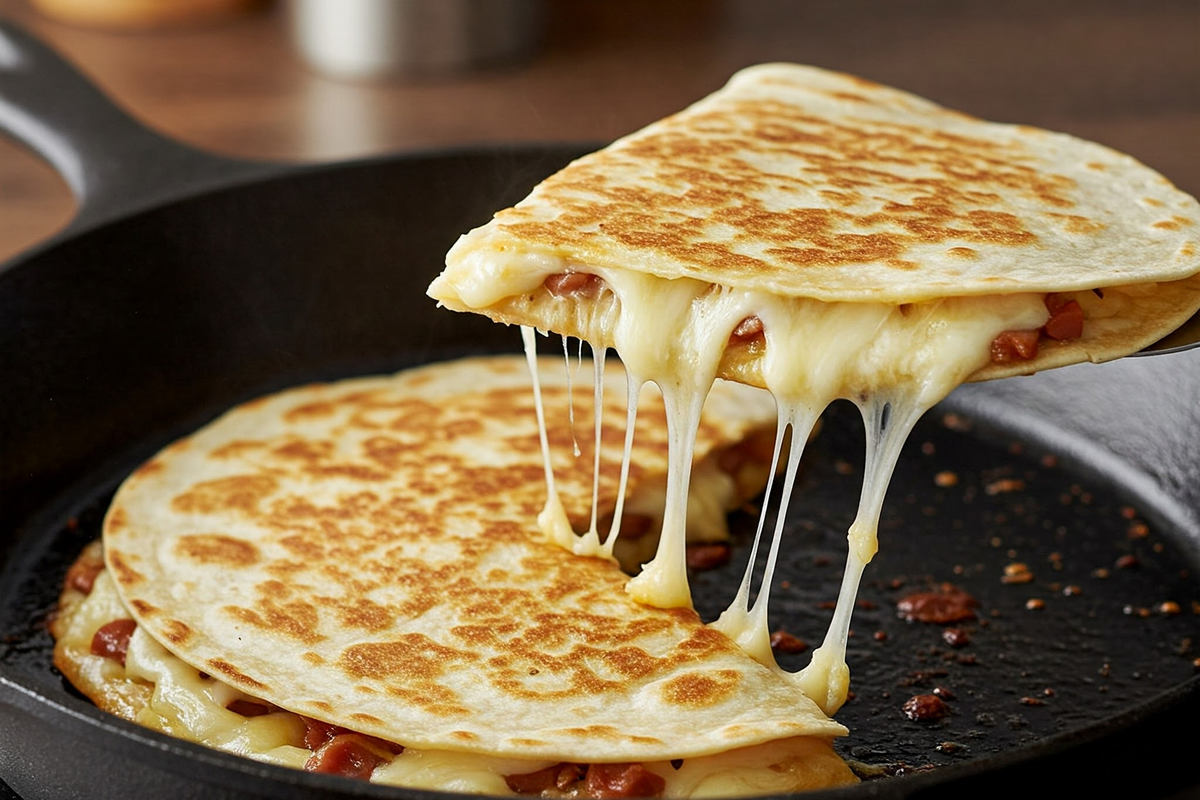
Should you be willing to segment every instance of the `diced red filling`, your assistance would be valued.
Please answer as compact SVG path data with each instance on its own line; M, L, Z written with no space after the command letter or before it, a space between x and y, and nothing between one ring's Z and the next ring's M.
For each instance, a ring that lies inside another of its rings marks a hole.
M753 315L742 320L732 332L730 338L730 344L739 345L745 345L757 341L761 342L764 338L764 328L760 317Z
M1077 301L1065 299L1058 295L1051 293L1044 298L1044 303L1051 316L1041 329L1003 331L993 340L990 350L991 361L995 363L1006 363L1014 361L1029 360L1037 356L1040 340L1043 336L1061 341L1079 338L1083 330L1083 309Z
M87 596L92 592L96 578L104 568L104 562L100 559L93 559L81 558L72 564L67 573L65 584Z
M376 767L388 761L388 754L397 755L404 751L403 746L374 737L353 732L343 727L305 717L304 722L306 727L304 745L314 753L306 762L304 768L310 771L368 780Z
M365 780L369 780L375 768L390 759L376 751L369 737L352 733L336 734L317 749L304 765L305 770L309 771Z
M531 773L506 776L505 780L510 789L519 794L541 794L549 790L555 789L561 792L566 792L582 780L586 772L585 765L569 763L562 763Z
M138 624L132 619L119 619L107 623L97 630L93 637L90 648L92 654L112 659L124 666L130 639Z
M565 297L570 296L585 299L596 298L604 288L604 281L598 276L590 273L570 271L549 276L543 284L552 296Z
M528 774L506 776L506 782L510 789L520 794L541 794L555 791L565 793L578 788L580 796L598 799L660 797L665 787L665 780L640 764L593 764L589 766L567 763L563 763Z
M1058 340L1069 340L1078 338L1082 335L1083 325L1083 309L1076 300L1065 300L1057 294L1049 294L1045 299L1046 308L1051 312L1051 317L1045 324L1042 329L1047 337Z
M665 788L665 780L642 765L635 764L594 764L589 766L584 783L584 791L590 797L603 799L610 798L659 797Z

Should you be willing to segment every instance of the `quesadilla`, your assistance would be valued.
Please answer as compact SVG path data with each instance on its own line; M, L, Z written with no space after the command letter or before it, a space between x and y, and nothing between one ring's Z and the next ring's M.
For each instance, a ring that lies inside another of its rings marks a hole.
M153 457L122 484L105 519L103 545L92 545L72 570L55 625L57 666L100 707L159 730L260 760L409 786L473 792L597 796L691 796L773 793L855 781L829 743L846 729L829 719L787 678L757 662L689 610L653 608L636 603L621 590L626 577L611 559L577 556L547 542L534 521L545 494L537 424L526 365L514 357L437 364L392 376L304 387L248 402ZM579 437L580 457L573 456L570 406L580 429L594 422L585 369L572 398L560 370L547 370L540 394L565 514L582 530L595 513L613 509L620 478L624 400L598 406L612 421L594 481L587 438ZM760 391L730 384L718 386L700 427L697 459L716 458L775 417ZM662 400L643 392L627 492L660 477L666 448ZM623 382L615 369L603 378L611 397L625 398Z
M743 70L719 91L684 110L578 160L538 185L528 197L457 241L428 293L446 307L585 339L598 348L614 347L632 375L662 387L675 431L664 534L655 557L626 589L641 602L668 607L691 602L682 555L689 462L686 449L698 423L697 406L717 376L769 388L780 403L780 429L793 428L791 464L821 409L838 397L858 403L868 430L866 477L837 610L824 642L798 680L828 714L846 698L848 674L844 654L853 600L864 567L877 549L876 532L885 489L906 434L921 414L963 381L993 379L1079 362L1109 360L1150 345L1200 308L1200 205L1152 169L1106 147L1052 131L983 121L878 83L810 67L774 63ZM773 663L766 638L766 590L750 610L747 583L718 625L766 663Z

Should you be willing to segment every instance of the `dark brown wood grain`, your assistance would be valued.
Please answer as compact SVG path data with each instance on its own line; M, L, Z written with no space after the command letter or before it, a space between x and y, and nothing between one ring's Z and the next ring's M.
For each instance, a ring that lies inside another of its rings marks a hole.
M773 59L812 63L891 83L980 116L1049 127L1092 138L1134 154L1192 193L1200 193L1200 65L1195 42L1200 30L1200 4L1190 0L1159 0L1153 3L1083 0L983 3L930 0L550 0L546 35L535 59L499 70L376 84L342 83L313 74L300 63L289 43L283 5L228 23L192 29L128 33L89 31L42 19L21 0L0 0L0 16L25 25L66 54L144 122L176 138L214 151L248 157L323 160L454 144L511 141L608 140L665 115L718 87L734 69ZM0 262L51 233L68 219L74 205L64 185L39 160L0 136Z

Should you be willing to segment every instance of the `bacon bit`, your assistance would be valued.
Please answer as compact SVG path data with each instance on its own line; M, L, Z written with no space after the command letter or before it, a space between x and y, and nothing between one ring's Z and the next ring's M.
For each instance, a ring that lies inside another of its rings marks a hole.
M1020 697L1020 704L1027 706L1045 706L1045 701L1039 698L1029 696Z
M747 344L756 340L762 340L764 337L764 329L762 321L759 317L753 315L747 317L740 322L731 334L729 340L730 344Z
M1140 522L1136 522L1129 527L1127 534L1128 538L1132 540L1144 539L1148 537L1149 533L1149 527L1144 523Z
M984 489L986 495L991 496L1017 491L1021 491L1025 489L1025 484L1023 480L1009 478L994 481L985 485Z
M1000 581L1005 584L1025 584L1034 581L1034 573L1029 569L1028 565L1022 562L1014 562L1005 566L1003 574Z
M85 595L90 595L94 587L95 580L104 567L104 562L99 559L92 560L81 558L72 564L67 573L65 582L67 586L80 592Z
M965 591L951 584L943 584L937 592L918 592L907 595L897 602L897 613L908 622L916 621L939 624L947 624L976 618L975 608L978 604L977 600Z
M948 714L949 708L941 698L934 694L925 694L911 697L902 707L903 712L911 721L930 722L939 720Z
M715 568L725 563L730 559L732 550L728 544L722 543L710 543L706 544L692 544L686 546L686 561L689 568L702 571Z
M404 751L404 746L364 734L357 734L346 728L307 717L302 717L306 727L304 741L305 747L315 752L339 737L354 734L373 746L376 750L391 753L396 756Z
M338 734L321 746L305 763L304 769L311 772L339 775L345 777L364 780L369 780L376 767L389 760L374 750L369 739L359 734Z
M1119 557L1115 563L1114 567L1121 570L1139 567L1140 563L1136 556L1132 554L1126 554Z
M886 641L888 637L887 632L882 630L877 630L873 635L874 640L879 642Z
M303 717L306 728L304 742L305 747L315 752L339 735L352 733L348 729L315 719Z
M248 718L256 717L265 715L271 712L270 707L266 704L238 698L226 705L226 709L232 712Z
M588 768L584 784L584 791L587 796L604 800L608 798L659 797L665 788L665 780L640 764L592 764Z
M1038 353L1038 343L1041 333L1039 329L1026 330L1002 331L992 342L990 348L990 358L993 363L1009 363L1014 361L1029 360L1035 358Z
M1084 317L1082 308L1076 300L1065 300L1056 294L1049 294L1045 299L1045 304L1051 315L1050 319L1046 322L1042 329L1047 337L1057 340L1069 340L1079 338L1082 334Z
M967 646L970 642L970 637L969 633L966 629L959 627L953 627L943 630L942 635L943 640L950 646L954 648L961 648Z
M92 654L117 661L123 667L126 662L126 656L130 639L138 624L132 619L118 619L105 624L97 630L93 637L90 648Z
M600 277L593 274L582 272L565 272L547 277L544 284L549 293L556 297L572 296L585 299L592 299L599 295L604 287L604 282Z
M1161 614L1168 615L1176 615L1180 614L1182 610L1179 604L1173 601L1165 601L1160 603L1157 609Z
M772 633L770 637L770 645L773 651L785 653L797 653L802 652L808 648L807 643L790 633L781 629Z
M1045 601L1039 598L1031 598L1026 601L1025 606L1026 610L1041 610L1045 608Z
M571 763L562 763L531 773L506 776L505 781L510 789L519 794L540 794L551 789L566 792L584 778L586 768L582 765Z

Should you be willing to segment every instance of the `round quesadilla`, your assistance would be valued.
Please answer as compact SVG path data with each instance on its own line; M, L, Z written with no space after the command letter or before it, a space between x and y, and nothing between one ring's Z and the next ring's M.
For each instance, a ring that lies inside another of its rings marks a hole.
M547 542L534 521L546 498L538 430L525 362L515 357L440 363L391 376L303 387L245 403L149 460L124 482L105 517L102 565L97 545L74 568L55 627L59 668L101 706L151 727L263 760L407 785L496 793L562 792L681 796L787 791L855 780L829 745L845 728L829 719L782 673L761 665L691 611L638 605L621 590L627 577L611 559L577 556ZM587 431L593 424L592 388L582 368L571 390L562 369L547 370L541 393L564 510L580 529L592 513L593 465ZM700 427L697 460L738 465L735 475L718 468L707 487L730 504L741 502L746 458L720 458L776 419L769 396L730 383L717 388ZM619 370L608 370L601 414L606 418L595 504L602 514L615 506L624 436L625 385ZM665 473L666 419L661 398L648 391L641 397L628 492L633 496Z

